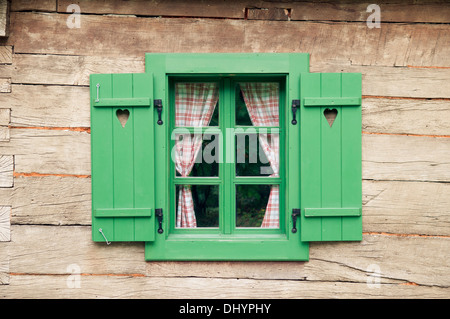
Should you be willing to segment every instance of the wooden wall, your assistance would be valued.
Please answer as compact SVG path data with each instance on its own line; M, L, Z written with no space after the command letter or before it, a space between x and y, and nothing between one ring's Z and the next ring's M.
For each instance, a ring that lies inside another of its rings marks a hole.
M220 1L58 0L33 1L13 0L10 7L9 37L0 38L0 298L450 298L450 4L446 1L377 1L381 9L381 28L369 28L366 21L370 14L366 9L373 2L337 1L258 1L242 0ZM310 262L145 262L143 243L114 243L109 246L91 241L90 181L90 137L88 77L90 73L144 72L144 52L307 52L311 54L311 72L363 72L363 241L355 243L311 243ZM72 2L81 8L80 28L69 28L66 22L72 16L65 11Z

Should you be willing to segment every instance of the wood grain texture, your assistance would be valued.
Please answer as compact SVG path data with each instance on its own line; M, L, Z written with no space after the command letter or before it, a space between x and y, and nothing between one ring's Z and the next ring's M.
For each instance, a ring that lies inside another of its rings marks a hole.
M13 175L14 163L14 159L13 155L0 155L0 188L4 188L13 187Z
M450 114L450 100L437 99L433 100L421 99L410 99L374 98L369 97L363 98L362 111L362 128L364 132L381 133L408 134L437 135L443 135L450 136L450 117L446 114Z
M304 294L297 296L337 297L336 291L327 294L319 288L336 285L336 277L342 283L360 284L360 289L350 289L345 293L348 297L367 296L388 296L394 290L404 288L402 284L412 282L417 285L412 294L427 293L435 297L448 296L448 249L449 239L416 237L412 238L366 235L361 243L329 243L315 244L309 262L272 263L256 262L248 263L220 262L202 263L176 262L166 262L148 263L142 262L143 244L113 244L93 243L90 239L90 227L13 226L13 236L11 244L10 272L15 274L11 279L11 294L17 286L12 280L26 279L26 273L39 274L70 275L68 265L77 264L85 280L95 277L102 277L101 282L106 282L112 271L122 278L137 278L136 285L146 285L147 277L155 281L162 279L177 279L182 286L172 290L165 285L158 288L163 290L166 296L177 297L180 289L186 289L190 284L189 279L196 278L206 286L197 287L199 296L209 294L207 287L214 279L223 281L223 291L215 292L229 298L233 292L245 296L269 296L263 292L262 287L269 288L263 282L277 281L276 289L271 282L272 289L283 291L283 296L291 297L299 293ZM369 266L375 264L379 266L381 286L389 289L383 290L370 289L367 284ZM246 284L235 288L236 279L253 282L261 290L245 289ZM318 291L309 295L302 284L314 283ZM38 261L20 256L33 254L41 256ZM397 297L405 297L411 295L405 292L396 292L402 294ZM122 297L127 294L123 287L119 293ZM49 242L46 246L35 244L42 241ZM75 294L83 294L87 290L79 289ZM108 296L114 296L114 289L105 289L113 294ZM74 235L78 240L73 243ZM58 284L61 290L66 288ZM440 256L434 257L438 251Z
M55 0L14 0L11 4L11 11L38 11L51 12L56 11L57 1Z
M450 236L450 216L446 213L449 202L448 195L450 191L450 187L448 183L385 181L363 180L363 232L381 232L397 234L405 234L435 236ZM23 225L91 225L91 182L90 178L55 176L15 176L14 189L0 189L0 204L12 206L11 219L14 224ZM47 193L46 197L39 196Z
M0 0L0 38L3 37L7 37L9 34L9 19L10 1L8 0Z
M450 236L450 215L447 210L450 204L450 184L446 183L381 181L363 181L363 231L368 232L382 232L398 234L411 234L445 236Z
M387 180L433 181L446 182L450 181L450 138L442 137L391 135L363 134L362 168L364 179Z
M139 73L145 71L143 60L144 56L133 58L122 58L91 56L66 56L23 54L16 54L14 65L0 65L0 74L11 78L12 84L43 84L76 85L88 86L90 73ZM450 90L445 89L450 80L450 69L368 66L361 66L353 65L348 61L333 60L325 62L312 62L310 72L361 72L363 77L362 95L370 96L425 98L450 98ZM42 77L44 71L46 76Z
M47 127L90 127L89 88L84 86L32 85L13 85L11 94L5 95L0 94L0 105L13 109L10 122L12 126ZM436 99L432 100L422 99L387 98L365 97L362 104L362 128L364 132L380 133L439 135L450 135L450 118L446 115L450 110L450 101L442 99ZM0 109L0 120L4 119L0 125L9 125L9 118L7 119L6 109ZM46 77L47 81L51 76Z
M74 85L89 85L89 75L93 73L137 73L144 72L144 56L138 57L124 57L110 58L98 56L78 56L52 55L16 54L14 57L14 65L0 65L0 70L2 75L11 77L13 83L22 84L51 84ZM42 77L44 71L46 76Z
M13 85L13 92L7 96L0 94L0 104L12 108L10 125L14 127L90 127L90 115L89 88L80 86L32 85Z
M11 17L11 33L6 44L14 44L15 53L32 53L76 55L97 55L107 57L143 56L145 52L311 52L311 61L351 60L354 65L403 66L450 66L449 30L450 26L446 24L387 24L379 29L370 29L363 23L289 21L289 29L284 21L211 19L190 19L142 18L130 16L109 16L87 15L82 16L83 28L69 28L65 26L67 15L57 14L42 14L30 12L12 12ZM121 32L114 31L119 25ZM40 30L53 30L47 33ZM94 42L103 44L94 46Z
M0 65L3 64L12 64L12 54L13 56L12 50L12 46L0 46Z
M319 11L317 1L302 2L298 1L264 1L230 0L226 1L216 0L205 1L201 0L186 2L181 0L175 1L155 1L135 0L127 1L125 6L121 0L106 1L102 0L82 0L77 2L82 9L82 13L144 15L153 16L210 17L249 19L257 12L247 12L247 18L245 14L245 9L256 11L284 10L288 8L291 12L291 20L322 20L345 21L358 21L365 22L369 16L366 8L373 2L329 1L320 3ZM383 22L433 22L448 23L450 10L448 3L441 1L376 1L381 8ZM17 12L19 8L38 9L42 9L43 4L38 7L24 4L23 0L13 5L12 10ZM58 12L66 12L67 8L73 1L69 0L58 1ZM274 15L259 13L259 19L273 19ZM48 11L52 11L53 7L49 5ZM47 0L46 2L55 2Z
M0 287L3 285L8 285L10 276L9 275L9 259L10 255L9 251L10 243L2 242L0 246L0 257L1 255L0 262ZM2 288L0 288L0 293L1 295Z
M3 242L10 241L10 236L11 216L11 206L0 206L0 242Z
M11 138L9 142L0 143L4 155L14 155L15 161L15 171L21 173L28 173L32 172L56 174L63 174L90 175L90 135L85 132L75 132L68 130L22 129L11 129Z
M9 78L0 78L0 93L10 93L11 91L11 79Z
M380 298L405 299L448 299L448 290L436 287L416 287L411 285L395 284L384 284L377 288L368 288L367 283L327 282L316 282L265 280L237 279L205 278L175 278L165 277L153 278L129 276L81 276L80 289L69 287L67 282L73 280L70 276L30 275L11 276L9 285L3 286L0 292L0 297L16 298L73 299L81 298L86 299L106 298L123 299L218 299L313 299L335 298L358 299L376 299Z
M450 138L441 137L371 134L363 134L362 145L363 179L389 180L438 181L443 182L450 181L449 156ZM15 172L30 173L90 175L90 137L89 133L59 129L13 128L11 132L10 142L1 144L3 155L15 155Z

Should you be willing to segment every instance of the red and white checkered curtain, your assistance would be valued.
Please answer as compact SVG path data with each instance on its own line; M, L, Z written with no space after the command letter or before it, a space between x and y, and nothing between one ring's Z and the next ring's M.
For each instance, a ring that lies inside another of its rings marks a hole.
M251 121L254 126L279 126L279 87L278 83L263 83L253 82L251 83L240 83L241 90L246 104ZM279 177L279 133L260 133L259 138L260 144L268 159L273 172L272 177ZM261 228L279 228L279 185L272 185Z
M219 96L219 92L217 83L177 83L175 89L175 125L178 127L197 127L208 126L214 112ZM202 136L198 134L176 134L175 151L175 167L177 171L182 177L186 177L190 174L202 145ZM196 220L191 189L190 186L182 185L179 192L176 223L176 227L189 228L197 227Z

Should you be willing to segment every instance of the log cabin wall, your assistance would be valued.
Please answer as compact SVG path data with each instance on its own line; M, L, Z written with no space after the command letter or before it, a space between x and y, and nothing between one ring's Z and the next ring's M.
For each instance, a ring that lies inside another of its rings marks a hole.
M368 1L259 1L235 0L191 1L47 0L43 1L1 0L0 7L9 5L8 36L0 37L0 298L450 298L450 19L450 4L446 1L377 1L381 12L380 28L374 27ZM312 243L309 262L144 262L144 243L115 243L109 246L91 241L90 117L88 80L91 73L144 72L145 52L306 52L311 54L310 72L362 72L363 92L363 241L346 243ZM74 17L71 3L80 7L80 15Z

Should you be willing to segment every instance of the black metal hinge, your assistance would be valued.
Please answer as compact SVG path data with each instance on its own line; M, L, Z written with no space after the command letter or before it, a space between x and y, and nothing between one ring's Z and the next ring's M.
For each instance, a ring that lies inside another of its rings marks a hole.
M157 218L159 223L158 232L160 234L164 233L163 232L162 226L163 216L163 210L160 208L156 209L155 210L155 214Z
M161 120L162 106L163 108L161 99L155 99L154 102L154 106L156 109L158 113L158 119L157 123L158 125L162 125L163 123L162 118Z
M296 225L297 217L301 216L300 215L300 209L293 209L292 212L292 220L293 222L292 233L296 233L297 231Z
M294 125L298 124L297 123L296 117L296 113L300 105L300 100L292 100L292 108L293 118L291 122Z

